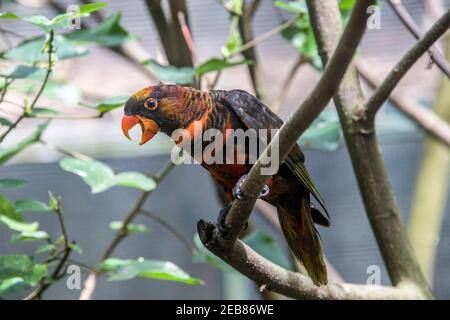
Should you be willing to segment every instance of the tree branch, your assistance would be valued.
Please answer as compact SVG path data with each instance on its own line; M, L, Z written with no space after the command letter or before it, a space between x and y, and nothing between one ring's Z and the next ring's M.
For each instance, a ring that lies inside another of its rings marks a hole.
M169 1L169 5L171 14L171 21L167 20L162 6L161 5L161 0L146 0L145 2L158 32L159 36L161 42L169 64L179 67L186 66L192 66L193 64L192 58L187 45L183 38L183 36L180 23L177 16L178 12L182 12L188 26L188 15L185 0Z
M367 7L373 5L376 1L359 0L356 4L348 24L330 61L326 66L325 71L319 82L309 96L300 107L282 127L250 171L241 188L244 195L242 199L235 199L225 221L225 230L219 230L215 224L199 221L198 226L198 231L203 244L211 251L242 273L259 284L281 294L297 298L368 298L395 297L400 298L418 296L414 290L406 291L395 288L365 287L350 285L337 286L333 285L326 288L314 286L311 280L307 277L290 272L270 262L257 254L237 239L249 217L267 177L262 175L260 170L264 167L262 163L269 163L268 155L272 148L279 146L279 161L283 161L296 142L300 135L322 111L332 97L340 83L352 59L356 49L365 31L367 16Z
M244 275L259 284L261 289L266 290L272 290L278 293L291 297L299 299L418 299L422 298L415 291L408 287L400 288L396 288L372 285L336 284L332 284L326 287L323 286L319 287L314 285L309 277L289 271L275 264L261 256L241 241L237 240L233 246L229 250L223 251L223 246L218 240L220 237L217 225L200 220L198 224L199 235L202 242L211 252L218 256L231 266Z
M443 143L450 147L450 124L440 118L437 114L430 110L404 98L401 93L394 92L390 95L389 99L400 111L412 120L429 134ZM361 76L371 87L376 88L380 86L381 82L373 73L373 67L361 59L358 59L354 62L358 72Z
M418 40L423 37L423 33L421 29L414 20L408 12L404 6L401 0L387 0L388 4L391 6L395 13L412 35ZM450 66L443 55L438 49L437 47L433 45L429 49L429 53L431 58L441 70L443 72L450 78Z
M253 63L247 66L249 71L255 94L258 98L263 99L265 95L265 91L263 77L260 63L254 45L241 52L245 59L253 61ZM239 30L243 43L248 43L254 40L254 36L253 32L252 23L253 17L256 10L260 4L260 0L253 0L250 4L246 5L246 1L243 0L243 4L242 13L239 17Z
M432 27L405 55L392 70L382 84L369 100L366 105L367 111L366 115L370 118L374 117L376 113L387 99L397 85L407 72L414 64L433 44L436 41L447 31L450 26L450 8Z
M374 130L374 121L363 121L364 117L356 118L364 108L364 96L353 65L347 72L334 98L343 131L367 214L389 274L394 285L398 286L403 283L407 282L415 284L423 297L428 298L432 297L426 281L415 258L401 220L400 210L396 201L384 163ZM308 7L315 35L322 61L326 64L335 48L342 28L340 13L336 1L330 0L323 0L319 1L307 0Z
M54 36L54 30L51 30L48 35L48 47L45 49L48 50L47 61L47 66L45 76L43 81L36 95L29 106L29 107L25 106L23 109L23 112L16 120L0 137L0 144L12 130L15 129L20 122L27 117L27 115L32 111L43 92L48 82L51 73L53 68L53 64L52 60L54 48L53 46ZM1 101L4 97L4 94L1 95ZM4 89L6 95L6 86Z

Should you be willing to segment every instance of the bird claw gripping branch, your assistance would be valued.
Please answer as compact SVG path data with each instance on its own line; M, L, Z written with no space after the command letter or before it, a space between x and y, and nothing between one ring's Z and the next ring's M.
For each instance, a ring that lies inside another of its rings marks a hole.
M244 163L222 161L229 158L224 154L220 162L209 163L205 161L199 162L224 189L230 203L236 198L241 199L245 196L241 189L242 182L252 167L250 150L243 150L241 145L228 135L228 130L235 132L239 130L257 132L258 145L264 138L258 134L262 130L269 131L278 129L284 124L282 120L254 96L242 90L221 91L223 90L202 91L177 85L158 85L145 88L131 96L125 106L121 129L129 139L128 130L139 124L142 130L141 144L144 144L160 131L173 138L176 144L181 142L172 136L179 128L188 133L188 142L193 142L202 137L205 130L212 129L218 130L222 134L223 140L222 151L228 143L238 152L237 156L244 159ZM296 258L302 263L314 282L319 285L327 284L327 272L322 253L321 244L315 224L330 226L327 209L304 164L305 157L299 146L295 145L279 168L278 172L270 178L261 193L261 199L277 207L279 221L285 237ZM226 233L226 217L229 207L220 212L218 223L219 227ZM311 196L315 198L325 213L318 209L311 207ZM193 149L180 145L184 150L194 156ZM200 131L195 130L197 122L202 126ZM209 144L203 144L201 151L205 151Z
M241 176L236 184L232 190L233 197L238 199L241 200L244 198L244 194L241 188L241 187L247 176L247 174L246 174L242 176ZM260 197L265 197L269 195L270 191L269 185L265 184L260 193Z

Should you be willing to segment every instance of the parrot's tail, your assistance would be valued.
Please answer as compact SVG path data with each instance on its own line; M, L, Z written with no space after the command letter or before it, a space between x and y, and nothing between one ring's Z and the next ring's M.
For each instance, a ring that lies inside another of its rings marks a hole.
M327 285L327 271L323 256L322 249L318 233L314 225L313 218L311 214L311 207L308 199L302 198L300 206L291 206L284 204L277 205L277 210L280 223L282 230L290 248L296 257L303 265L311 278L316 285Z

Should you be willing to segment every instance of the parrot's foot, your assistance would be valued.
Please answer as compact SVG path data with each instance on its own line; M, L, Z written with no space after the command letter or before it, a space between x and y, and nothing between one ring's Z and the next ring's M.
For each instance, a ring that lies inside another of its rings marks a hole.
M232 204L231 202L227 207L223 208L219 213L219 215L217 221L217 225L221 234L223 234L227 232L226 222L226 218L231 208ZM248 222L246 222L246 226L245 224L244 230L246 230L248 226Z
M241 200L244 198L244 194L241 188L241 187L247 176L248 175L244 175L240 177L232 191L234 197L240 200ZM264 186L260 193L260 197L264 197L268 195L270 191L270 189L268 185L264 185Z
M221 210L217 219L217 225L219 229L219 232L223 234L227 229L225 224L226 218L227 215L231 208L231 205L233 204L229 204L229 205Z

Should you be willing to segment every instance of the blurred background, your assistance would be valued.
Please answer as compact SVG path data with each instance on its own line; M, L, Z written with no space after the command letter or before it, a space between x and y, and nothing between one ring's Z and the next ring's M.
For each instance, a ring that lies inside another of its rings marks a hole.
M0 179L11 178L29 181L25 188L0 190L8 199L37 199L46 202L49 190L62 198L62 206L67 232L84 253L72 255L74 262L93 267L116 233L109 225L111 221L122 220L142 191L118 186L93 195L90 187L74 174L62 170L58 161L65 155L50 146L84 154L101 161L116 171L158 172L169 159L172 143L160 134L150 143L138 147L139 129L132 132L133 142L126 140L120 130L121 108L117 108L98 118L78 120L53 119L42 137L48 145L36 143L22 151L0 168ZM157 83L158 69L136 63L150 59L162 65L169 64L159 33L146 1L112 0L107 7L81 19L84 27L94 28L113 15L120 13L120 25L124 33L121 46L73 43L80 50L89 50L82 55L56 61L52 76L37 105L55 110L68 117L95 116L96 111L79 105L95 106L98 101L118 96L128 96L143 87ZM382 284L390 283L367 218L334 110L332 104L322 119L302 142L308 168L331 212L332 229L319 228L326 257L337 272L347 282L366 283L371 265L380 266ZM139 215L134 222L150 227L152 231L134 234L125 238L112 256L123 259L147 258L173 262L193 277L203 279L204 285L192 286L181 283L138 278L127 281L107 281L104 276L98 279L93 299L203 299L262 298L254 284L236 273L213 266L202 258L195 258L189 249L156 221ZM197 165L180 165L173 169L148 199L143 207L170 223L192 247L197 221L203 219L215 220L222 205L214 185L207 172ZM294 67L298 63L299 49L284 32L275 32L255 46L264 89L263 101L270 107L276 105L280 116L285 118L298 107L320 77L320 70L307 63ZM405 218L408 223L424 152L425 135L415 124L388 103L380 115L377 123L382 150L395 192ZM374 76L382 80L415 41L385 1L381 1L381 28L367 31L357 57L369 66ZM189 28L195 45L195 65L214 57L223 57L223 48L230 39L231 14L226 9L227 1L187 0ZM436 246L436 258L430 282L437 298L450 299L450 221L448 213L448 189L444 185L439 212L442 221L436 233L422 235ZM397 91L410 100L429 108L434 106L442 77L438 69L424 55L402 81ZM23 60L4 54L23 41L44 34L39 27L18 19L0 19L1 43L0 73ZM40 15L51 17L65 11L70 4L83 4L73 1L18 0L0 2L0 11L12 12L21 17ZM273 30L293 17L293 13L268 0L262 0L256 10L251 24L255 38ZM252 225L266 243L262 248L282 250L282 263L290 263L287 248L277 229L259 214L253 214ZM255 92L247 65L241 65L222 71L215 88L224 90L237 88ZM36 241L10 242L13 231L0 224L0 255L32 254L36 248ZM404 6L424 31L435 19L433 8L426 0L406 0ZM36 92L39 82L32 79L19 79L9 88L5 100L21 104L27 95ZM14 146L32 133L44 119L26 119L1 143L1 147ZM52 215L37 212L25 214L27 221L39 221L41 229L52 235L60 234L58 220ZM50 299L77 299L81 290L68 290L64 280L51 285L43 297ZM2 102L0 116L13 122L18 112L17 106ZM166 18L170 16L168 1L160 1ZM449 178L448 163L439 174L445 181ZM282 86L291 70L295 70L287 89ZM82 283L87 277L88 270L83 270ZM441 1L442 6L450 7L450 1ZM372 90L365 85L366 98ZM19 293L13 293L12 298L22 297Z

